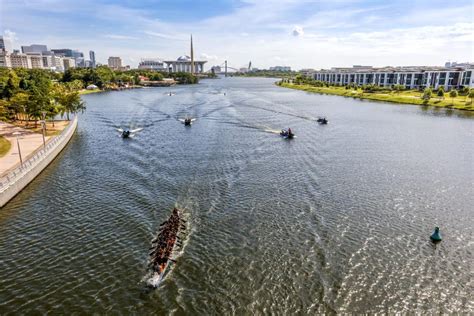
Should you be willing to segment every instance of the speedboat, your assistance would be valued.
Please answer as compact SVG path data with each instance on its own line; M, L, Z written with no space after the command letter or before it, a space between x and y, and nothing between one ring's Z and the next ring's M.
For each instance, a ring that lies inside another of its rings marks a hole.
M317 120L317 122L323 125L327 124L328 122L328 120L324 117L319 117Z
M131 130L127 129L123 130L125 129L118 128L117 131L119 131L122 138L130 138L134 137L136 133L142 130L144 128L139 128Z
M129 130L125 130L123 131L122 132L121 137L124 138L129 138L131 133Z
M152 270L152 275L148 283L153 287L158 287L170 269L172 264L176 262L172 257L177 247L180 247L180 238L178 235L185 230L185 226L182 211L175 207L167 220L160 225L160 229L157 237L152 242L149 265Z
M285 138L290 139L294 138L294 133L291 132L291 130L282 129L280 133L281 136Z
M186 126L190 126L192 125L192 121L193 122L197 119L193 118L187 118L189 117L182 119L177 119L181 122Z

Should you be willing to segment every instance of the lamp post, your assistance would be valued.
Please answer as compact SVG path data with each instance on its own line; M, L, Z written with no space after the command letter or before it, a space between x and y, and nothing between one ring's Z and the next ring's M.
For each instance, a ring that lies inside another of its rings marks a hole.
M22 159L20 146L19 141L19 136L22 134L19 132L15 132L12 134L16 136L18 150L20 162L21 167L23 166L23 162Z
M42 131L43 145L44 149L45 147L45 138L46 126L46 122L45 117L46 119L46 113L47 113L46 111L42 111L43 120L41 121L42 125Z

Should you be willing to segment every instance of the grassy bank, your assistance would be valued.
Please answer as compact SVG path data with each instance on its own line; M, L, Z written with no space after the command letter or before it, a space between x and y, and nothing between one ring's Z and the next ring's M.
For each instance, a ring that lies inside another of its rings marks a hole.
M345 89L345 87L317 87L305 84L299 85L288 83L281 83L280 86L288 88L317 93L326 94L337 95L356 98L390 102L404 104L426 105L438 107L459 109L462 110L474 111L474 106L466 96L459 96L452 99L447 94L444 99L433 96L427 103L421 98L424 93L413 90L402 91L398 92L394 91L387 91L370 93L364 92L360 89Z
M84 89L82 90L80 90L79 93L81 95L83 95L95 93L101 92L104 90L98 89L88 90Z
M5 138L1 136L0 137L0 157L2 157L9 151L11 147L11 143Z

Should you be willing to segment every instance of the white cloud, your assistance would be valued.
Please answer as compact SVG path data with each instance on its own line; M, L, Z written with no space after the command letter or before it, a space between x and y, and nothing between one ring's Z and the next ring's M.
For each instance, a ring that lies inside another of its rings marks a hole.
M121 40L133 40L138 39L138 37L125 35L111 34L106 34L104 37L112 39Z
M295 26L292 32L292 35L296 37L300 37L304 35L304 31L302 27L300 26Z
M220 59L215 55L210 55L205 53L201 53L200 56L200 57L206 59L204 60L213 61Z

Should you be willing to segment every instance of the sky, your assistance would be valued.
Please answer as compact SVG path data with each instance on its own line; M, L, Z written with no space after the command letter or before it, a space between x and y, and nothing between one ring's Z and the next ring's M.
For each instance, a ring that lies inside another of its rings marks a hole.
M401 0L397 1L347 0L131 0L0 0L0 34L12 42L14 49L23 45L44 44L51 48L68 48L81 50L88 56L89 49L95 51L98 62L106 64L108 56L120 56L124 63L136 67L141 58L160 58L166 60L173 60L182 55L189 55L189 37L193 33L195 58L208 61L206 66L221 65L227 60L229 65L236 68L247 67L250 60L253 67L262 68L279 65L290 66L294 69L311 68L316 69L357 65L383 66L442 65L447 61L465 62L474 60L474 0Z

